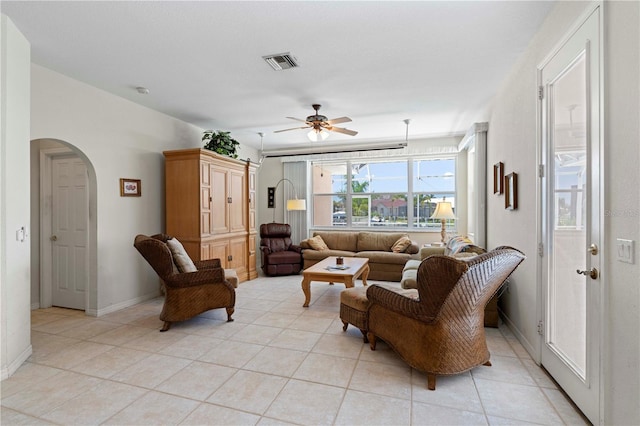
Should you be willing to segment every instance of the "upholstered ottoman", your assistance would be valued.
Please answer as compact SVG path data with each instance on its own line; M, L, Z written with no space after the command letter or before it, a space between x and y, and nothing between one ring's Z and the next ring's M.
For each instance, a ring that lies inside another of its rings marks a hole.
M363 335L363 339L365 343L368 343L367 335L368 325L368 312L369 302L366 296L367 287L354 287L343 290L340 294L340 317L344 325L342 331L346 331L349 324L359 328Z

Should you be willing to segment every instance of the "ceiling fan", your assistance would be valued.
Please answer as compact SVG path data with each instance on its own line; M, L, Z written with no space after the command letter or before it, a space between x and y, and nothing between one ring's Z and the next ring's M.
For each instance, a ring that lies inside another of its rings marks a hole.
M306 123L306 126L286 129L276 131L273 133L278 133L292 130L305 129L311 129L307 136L313 141L325 140L329 135L328 130L353 136L354 136L359 132L333 125L353 121L348 117L342 117L330 120L325 116L319 114L319 110L322 105L316 104L311 105L315 109L315 114L309 116L304 120L292 117L286 117L286 118Z

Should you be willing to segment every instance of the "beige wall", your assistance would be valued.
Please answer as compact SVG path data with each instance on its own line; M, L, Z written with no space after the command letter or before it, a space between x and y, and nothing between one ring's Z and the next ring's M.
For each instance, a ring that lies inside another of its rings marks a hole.
M0 323L0 379L4 379L14 372L31 353L30 330L30 296L29 291L30 269L30 237L26 235L23 241L17 241L16 231L23 227L29 230L29 95L30 49L29 43L6 16L2 15L0 19L0 93L2 94L0 108Z
M640 237L640 190L639 110L640 90L639 38L640 16L637 2L604 2L604 85L604 142L605 148L604 187L604 209L620 214L604 215L604 259L602 284L606 285L604 307L605 322L602 351L604 390L604 420L606 424L636 424L640 423L639 384L640 342L639 333L640 317L639 268L637 250L634 264L619 263L615 258L615 238L635 239L637 248ZM585 2L559 2L506 80L494 99L488 134L488 165L504 161L506 174L515 170L519 175L519 210L504 211L503 199L490 194L488 198L488 246L511 245L524 251L529 257L516 271L503 298L502 308L514 330L534 358L539 359L540 339L537 332L539 302L536 263L537 242L536 235L536 130L536 67L557 45L583 14L593 4Z
M89 293L88 314L99 315L122 308L158 294L158 278L132 246L135 235L139 233L152 234L164 231L164 163L163 150L200 147L201 143L201 129L166 115L115 96L37 65L32 65L31 91L32 95L31 122L31 140L39 142L43 140L55 140L73 148L89 164L91 193L90 220L94 226L91 246L93 251ZM142 197L119 197L119 179L123 177L142 179ZM257 152L241 145L239 151L240 158L257 158ZM39 177L38 165L33 154L31 167L33 179L36 183ZM32 279L32 293L39 296L39 276ZM38 217L41 207L36 203L31 210L32 217ZM34 250L33 262L39 263L38 250Z
M605 270L608 300L606 306L606 327L604 331L604 348L605 423L610 424L640 424L640 257L638 253L640 249L640 2L605 2L605 146L605 221L604 225L606 256ZM635 264L621 263L616 260L616 246L614 241L618 238L635 240Z

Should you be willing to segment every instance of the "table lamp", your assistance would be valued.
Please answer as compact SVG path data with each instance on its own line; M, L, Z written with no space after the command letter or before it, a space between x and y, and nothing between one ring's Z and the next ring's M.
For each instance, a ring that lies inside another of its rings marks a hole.
M430 217L432 219L441 219L441 240L443 244L445 242L446 230L446 219L456 219L454 212L453 213L451 202L442 201L444 202L438 202L436 208L434 212Z

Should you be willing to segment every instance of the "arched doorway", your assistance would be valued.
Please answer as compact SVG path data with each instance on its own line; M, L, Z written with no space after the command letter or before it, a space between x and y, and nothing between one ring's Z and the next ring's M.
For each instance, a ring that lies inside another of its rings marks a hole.
M60 306L83 310L89 315L97 315L97 258L96 175L92 163L85 154L72 144L58 139L38 139L31 142L31 174L32 282L32 307Z

